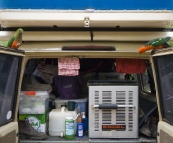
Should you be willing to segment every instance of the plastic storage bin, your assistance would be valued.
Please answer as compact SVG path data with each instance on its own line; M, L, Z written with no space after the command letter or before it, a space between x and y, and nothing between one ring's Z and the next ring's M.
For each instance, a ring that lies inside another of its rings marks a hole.
M61 109L61 105L65 105L69 102L67 101L74 101L78 103L78 107L76 108L78 113L85 112L86 112L87 102L88 101L87 98L88 97L85 98L77 99L63 100L65 99L56 98L55 101L55 106L57 109Z
M43 114L45 113L49 106L49 93L46 91L21 91L20 94L19 110L19 114Z

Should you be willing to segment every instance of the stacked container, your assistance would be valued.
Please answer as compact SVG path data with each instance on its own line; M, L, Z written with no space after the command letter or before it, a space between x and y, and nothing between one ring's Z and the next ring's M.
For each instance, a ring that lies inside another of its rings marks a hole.
M19 119L21 120L25 120L23 119L28 118L30 123L34 129L35 129L40 132L46 132L47 130L47 124L46 124L49 111L49 95L48 91L21 91L20 94L19 111Z

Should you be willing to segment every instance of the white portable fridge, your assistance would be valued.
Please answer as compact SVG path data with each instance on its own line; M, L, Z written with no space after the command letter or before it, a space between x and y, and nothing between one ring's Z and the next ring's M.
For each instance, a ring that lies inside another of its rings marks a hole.
M89 94L89 104L88 108L89 112L89 138L138 138L138 85L132 81L100 81L96 80L98 81L90 81L88 82Z

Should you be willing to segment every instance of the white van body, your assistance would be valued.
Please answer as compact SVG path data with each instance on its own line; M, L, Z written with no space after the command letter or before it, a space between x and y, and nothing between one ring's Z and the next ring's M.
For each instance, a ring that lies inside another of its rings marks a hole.
M173 20L173 12L170 10L123 10L113 10L108 11L87 9L88 10L43 10L1 9L0 12L0 23L1 27L0 36L0 41L8 41L9 37L12 36L17 28L22 28L24 29L22 45L19 50L14 50L9 48L3 47L0 48L0 55L6 55L15 56L19 58L18 68L17 72L15 85L12 85L15 87L13 108L3 115L6 116L5 123L0 124L0 143L43 143L58 142L62 143L67 141L61 137L53 138L49 137L45 140L35 141L37 140L20 139L18 124L18 110L22 80L28 60L33 59L75 57L81 59L93 58L112 59L120 58L137 59L144 59L149 61L152 68L155 85L156 93L154 96L150 93L144 92L142 85L139 82L143 80L138 77L139 87L139 94L143 97L149 100L157 103L159 118L157 129L157 138L149 138L141 136L135 139L117 138L111 139L98 139L100 138L93 139L86 136L83 138L70 141L71 142L116 142L142 142L173 143L173 127L171 123L166 120L163 110L163 101L161 99L159 82L161 81L157 76L157 65L154 59L167 55L173 54L172 48L166 49L152 55L151 54L151 50L141 54L138 53L138 49L150 40L157 38L163 38L168 36L173 37L173 33L171 29ZM90 51L86 50L72 51L66 51L62 50L62 46L92 46L113 46L117 49L114 51Z

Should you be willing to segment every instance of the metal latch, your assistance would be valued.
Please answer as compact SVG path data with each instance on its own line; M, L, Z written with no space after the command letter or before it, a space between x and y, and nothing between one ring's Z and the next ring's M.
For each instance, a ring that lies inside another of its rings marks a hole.
M90 27L90 24L89 26L90 22L89 17L85 17L84 20L84 27Z

